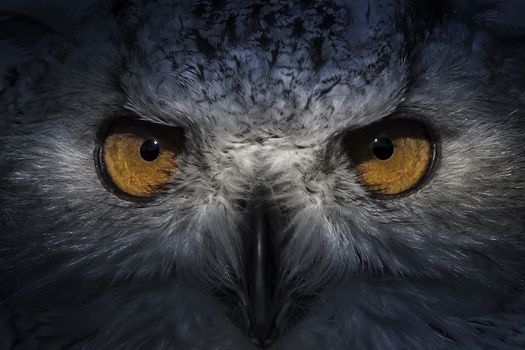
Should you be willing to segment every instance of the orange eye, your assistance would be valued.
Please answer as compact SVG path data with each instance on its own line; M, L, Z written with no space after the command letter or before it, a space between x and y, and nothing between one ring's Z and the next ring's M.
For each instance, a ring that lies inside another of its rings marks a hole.
M418 121L401 119L389 119L349 133L344 139L351 159L358 169L360 182L367 188L384 195L395 195L406 191L418 185L428 173L434 160L435 148L432 140L426 127Z
M149 197L169 183L178 168L178 159L182 153L183 141L183 131L179 128L154 124L142 121L120 119L112 124L104 140L101 150L101 159L104 171L116 187L125 193L139 197Z

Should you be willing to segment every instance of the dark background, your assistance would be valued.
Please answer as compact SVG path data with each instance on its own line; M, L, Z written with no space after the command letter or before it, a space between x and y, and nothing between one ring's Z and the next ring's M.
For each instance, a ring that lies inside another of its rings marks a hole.
M505 10L502 17L507 22L513 24L525 26L525 0L511 0L509 6Z

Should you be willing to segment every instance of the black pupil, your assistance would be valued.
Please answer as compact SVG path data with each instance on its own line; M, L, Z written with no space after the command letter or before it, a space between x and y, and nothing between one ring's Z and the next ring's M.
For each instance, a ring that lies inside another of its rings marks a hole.
M141 145L140 150L140 154L143 159L150 162L153 161L158 158L160 151L160 145L158 141L156 140L147 140Z
M381 160L385 160L389 159L392 155L394 151L394 146L391 140L387 138L381 137L374 139L373 143L372 144L372 149L373 153L377 158Z

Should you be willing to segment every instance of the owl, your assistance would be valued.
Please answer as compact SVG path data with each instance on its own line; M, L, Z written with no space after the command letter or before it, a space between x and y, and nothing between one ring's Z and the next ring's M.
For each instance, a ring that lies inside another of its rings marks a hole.
M354 0L253 0L114 0L77 4L65 2L56 9L35 6L18 12L6 7L0 14L1 79L0 99L0 350L266 349L276 350L403 349L525 349L525 31L501 20L502 3L481 1Z

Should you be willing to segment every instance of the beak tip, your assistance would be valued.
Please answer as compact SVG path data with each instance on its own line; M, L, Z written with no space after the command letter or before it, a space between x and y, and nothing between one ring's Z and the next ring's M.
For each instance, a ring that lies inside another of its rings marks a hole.
M253 330L253 334L251 338L251 342L257 346L259 348L267 349L265 348L267 348L275 342L269 337L269 335L268 328L264 327L255 327Z

